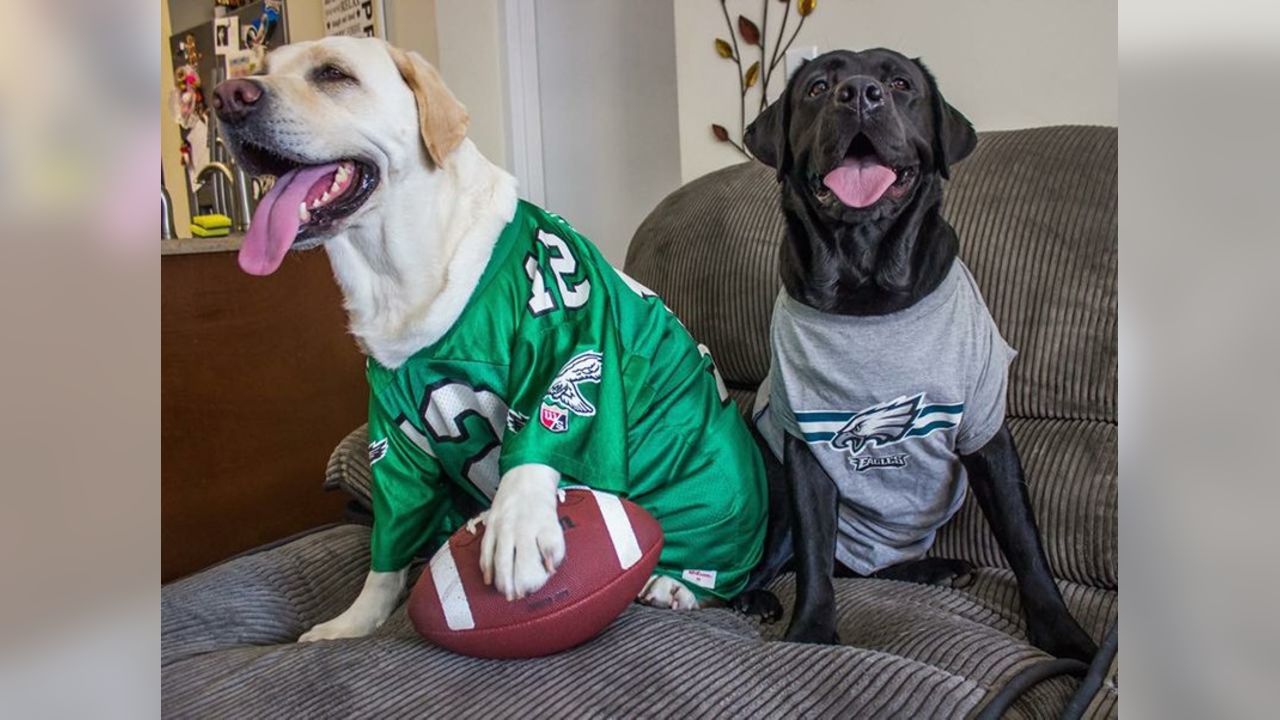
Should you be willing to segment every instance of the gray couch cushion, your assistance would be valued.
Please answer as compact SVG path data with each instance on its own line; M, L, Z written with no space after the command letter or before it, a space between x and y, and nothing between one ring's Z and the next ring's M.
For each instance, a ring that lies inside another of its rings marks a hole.
M1057 577L1101 588L1118 588L1118 540L1117 429L1114 424L1094 421L1011 418L1010 427L1024 465L1030 495L1051 567ZM957 515L940 530L930 555L965 559L983 567L1008 567L1006 562L971 492Z
M779 209L778 186L770 169L758 163L750 162L721 169L691 181L666 197L641 223L628 249L625 271L660 295L694 336L710 348L727 386L755 390L767 372L769 363L767 339L773 303L780 284L777 268L778 247L782 237L782 217Z
M481 713L488 717L624 717L678 714L697 717L959 717L972 713L1017 672L1047 657L1019 640L1020 614L1003 604L1014 597L1007 574L985 573L971 592L879 581L841 581L841 633L865 647L796 645L770 641L784 626L759 626L724 609L683 613L632 606L600 637L562 655L531 661L489 661L456 656L424 643L413 631L402 607L370 638L296 645L291 642L305 628L338 612L356 596L368 561L368 529L341 525L250 556L241 557L162 588L162 713L168 717L340 717L465 716ZM1015 706L1009 718L1052 718L1077 684L1061 677L1038 686ZM1114 604L1098 601L1091 612L1077 611L1091 629L1114 615ZM790 599L790 578L780 579L775 590Z
M1012 416L1115 421L1117 377L1117 133L1116 128L1069 126L983 133L977 151L957 166L946 190L945 216L954 224L961 241L960 252L978 280L1000 329L1020 355L1011 368L1009 411Z

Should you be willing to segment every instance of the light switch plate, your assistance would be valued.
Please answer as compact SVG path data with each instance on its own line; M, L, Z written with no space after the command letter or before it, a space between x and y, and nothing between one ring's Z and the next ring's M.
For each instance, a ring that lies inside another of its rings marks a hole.
M818 46L803 46L799 47L793 46L786 51L785 58L785 65L786 77L789 80L795 70L801 66L804 61L814 59L818 54Z

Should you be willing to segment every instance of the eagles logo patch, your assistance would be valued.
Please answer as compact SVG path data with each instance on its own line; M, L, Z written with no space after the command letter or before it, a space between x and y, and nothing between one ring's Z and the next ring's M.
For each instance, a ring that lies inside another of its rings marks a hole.
M870 448L896 444L914 437L924 437L936 431L958 426L963 414L965 404L926 404L924 392L911 396L904 396L854 412L796 412L795 416L807 442L828 442L833 449L847 451L851 457L857 457ZM879 464L877 460L859 464L859 470ZM905 465L905 462L886 462L884 466Z
M565 364L549 385L543 407L543 424L546 425L545 412L549 404L554 404L582 416L594 416L597 409L583 395L579 386L582 383L600 383L602 376L602 354L593 350L576 355Z

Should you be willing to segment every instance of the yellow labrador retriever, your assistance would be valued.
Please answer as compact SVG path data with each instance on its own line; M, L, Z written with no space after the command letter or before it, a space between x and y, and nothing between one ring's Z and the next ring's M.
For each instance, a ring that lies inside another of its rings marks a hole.
M485 158L466 137L468 114L422 57L371 39L330 38L282 47L268 56L265 75L226 81L216 88L211 102L237 158L251 173L279 178L256 211L238 259L244 271L264 276L277 270L289 250L324 246L344 295L352 330L374 369L395 382L395 370L445 337L464 313L508 227L527 205L518 203L514 178ZM518 413L518 397L472 383L414 388L410 393L439 392L449 412L436 413L435 396L420 399L422 410L379 418L371 407L371 459L375 464L373 566L358 597L348 610L302 635L301 641L363 636L384 623L406 586L407 549L422 546L465 521L434 509L437 535L428 536L409 511L428 506L418 485L379 489L378 474L396 462L389 452L416 452L423 474L445 465L441 456L478 427L502 444L524 425L563 437L597 419L590 403L545 399ZM725 600L740 590L762 544L764 481L758 458L732 405L724 396L697 399L698 411L677 419L698 431L719 433L707 442L716 452L692 459L717 473L711 481L690 471L691 482L726 482L722 502L700 500L696 513L715 508L721 515L701 518L682 541L677 519L660 518L671 548L693 539L707 566L681 567L662 562L640 598L651 604L679 609L696 608L702 600ZM486 529L481 562L483 576L510 599L540 589L565 556L564 538L555 511L561 475L592 485L571 469L576 458L500 466L493 441L455 472L481 491ZM630 279L596 267L593 284L566 285L569 243L586 242L570 230L553 237L558 217L539 214L553 233L537 233L547 247L546 287L559 283L559 296L545 288L536 260L516 260L534 316L591 293L653 314L646 333L663 330L663 357L685 358L679 393L717 393L714 365L656 298ZM613 372L607 350L560 359L552 385L572 394L604 392ZM612 327L607 334L623 343L642 342ZM469 412L484 417L489 425L466 424ZM665 468L663 478L686 475L679 466ZM669 444L653 455L670 463ZM655 398L670 398L677 390L660 388ZM643 442L618 438L619 447Z

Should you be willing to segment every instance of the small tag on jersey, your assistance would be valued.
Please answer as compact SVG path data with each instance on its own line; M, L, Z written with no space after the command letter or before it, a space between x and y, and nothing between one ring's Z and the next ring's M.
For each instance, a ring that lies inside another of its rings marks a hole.
M714 589L716 580L717 571L707 570L685 569L682 573L682 579L695 585L708 589Z
M567 431L568 427L568 412L557 407L543 404L540 411L540 424L549 431L555 433L562 433Z
M369 444L368 450L369 454L369 461L371 465L377 462L383 458L387 452L388 442L385 438Z

